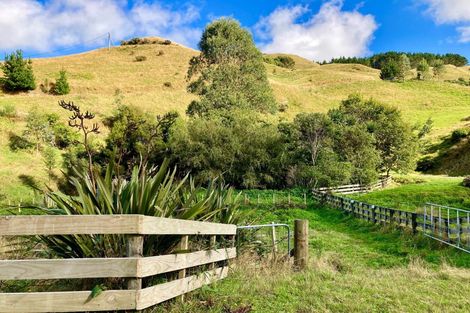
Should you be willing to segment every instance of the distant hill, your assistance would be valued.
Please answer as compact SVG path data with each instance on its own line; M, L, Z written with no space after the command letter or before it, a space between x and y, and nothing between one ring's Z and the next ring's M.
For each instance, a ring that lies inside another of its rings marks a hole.
M61 69L66 69L71 87L71 93L64 97L45 94L38 88L32 92L17 94L5 94L0 91L0 105L13 104L18 112L18 117L14 119L0 118L0 201L3 194L13 195L20 199L26 190L19 188L19 176L23 174L32 174L44 183L45 171L39 156L26 152L12 152L8 147L8 133L22 133L26 115L34 106L45 112L57 112L65 121L67 115L56 105L59 99L71 100L84 108L96 113L99 120L109 114L121 103L133 105L155 114L160 114L173 109L183 114L187 106L194 96L186 92L186 72L190 58L199 52L175 43L165 44L129 45L97 50L75 55L33 60L33 66L38 86L46 79L53 82ZM434 138L448 134L451 130L465 125L464 118L470 116L470 87L443 81L461 78L470 79L470 67L458 67L447 65L445 74L440 81L418 81L410 80L404 83L395 83L383 81L379 78L379 71L363 65L355 64L334 64L320 65L300 57L292 55L296 63L294 69L287 69L271 64L266 64L268 77L278 101L287 110L279 113L279 118L292 119L298 112L324 112L337 105L350 94L359 93L367 97L373 97L385 103L398 107L403 113L404 118L411 123L422 123L431 116L435 126L431 135ZM146 56L146 61L136 62L137 56Z

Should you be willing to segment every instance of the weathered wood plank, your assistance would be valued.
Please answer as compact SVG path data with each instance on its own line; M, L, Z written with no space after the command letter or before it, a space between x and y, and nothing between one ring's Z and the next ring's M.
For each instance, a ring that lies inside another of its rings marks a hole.
M204 222L184 220L136 215L85 215L45 216L0 216L0 236L35 235L56 235L79 234L144 234L167 235L232 235L236 234L236 226L234 225Z
M137 234L139 231L139 221L142 216L136 215L84 215L48 216L45 215L41 216L0 216L0 235L10 236L25 235L55 235L78 234Z
M137 268L138 258L97 258L95 259L46 259L24 260L0 260L0 280L38 279L62 279L85 278L122 277L137 277Z
M142 217L141 234L170 235L232 235L236 234L236 225L225 224L205 222L175 219L144 216Z
M183 254L177 254L157 256L144 258L140 260L137 275L139 277L145 277L183 269L225 260L235 258L236 256L236 248L229 248L225 249L221 249L195 252Z
M209 250L183 254L175 254L140 258L136 257L126 258L106 258L84 259L44 259L22 260L0 260L0 280L39 279L67 279L115 277L135 277L140 278L183 269L196 266L220 261L236 257L236 248L229 248L227 249Z
M184 294L226 277L228 273L228 267L222 267L211 271L204 272L199 275L195 275L150 287L141 290L137 292L137 309L141 310Z
M136 308L136 290L111 290L109 291L104 291L95 298L90 298L90 291L53 292L21 293L0 293L0 312L19 313L54 312L75 312L119 310L132 310Z

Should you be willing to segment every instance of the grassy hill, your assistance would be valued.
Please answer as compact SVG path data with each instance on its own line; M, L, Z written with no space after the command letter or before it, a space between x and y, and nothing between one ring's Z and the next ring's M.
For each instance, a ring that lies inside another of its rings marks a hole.
M71 100L82 107L96 113L99 119L111 113L117 106L119 102L136 106L155 114L160 114L172 109L183 113L193 96L186 92L186 72L189 60L197 51L174 43L170 45L157 44L134 46L123 46L96 50L80 54L68 56L33 60L33 66L38 86L46 79L53 82L61 69L66 69L72 89L70 94L64 97L45 94L38 88L32 92L16 94L5 94L0 91L0 106L8 104L15 105L19 117L12 119L0 118L0 202L3 194L16 200L29 197L26 189L18 187L20 183L19 176L23 174L32 175L45 183L45 172L40 156L27 152L12 152L8 147L8 136L10 132L19 134L23 131L25 117L32 108L36 107L45 112L55 112L61 115L65 122L66 114L57 106L57 101L61 99ZM367 97L373 97L385 103L396 106L402 110L404 116L410 123L423 122L429 117L433 118L435 127L431 135L434 138L448 134L452 129L464 126L468 122L462 121L470 115L470 87L444 82L444 79L470 78L470 67L458 68L448 65L446 73L440 81L417 81L411 80L404 83L393 83L380 80L378 70L355 64L331 64L322 66L297 56L292 56L296 62L294 70L266 64L270 82L274 90L277 100L287 108L279 117L289 119L299 112L324 112L335 106L351 93L359 93ZM136 61L136 56L145 56L147 60L140 62Z

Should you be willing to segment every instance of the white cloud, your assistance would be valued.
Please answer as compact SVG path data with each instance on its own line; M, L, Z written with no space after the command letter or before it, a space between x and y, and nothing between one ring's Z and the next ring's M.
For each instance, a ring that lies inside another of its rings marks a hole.
M435 21L440 24L462 22L470 21L470 0L420 0L428 6L427 13L431 14Z
M150 4L140 1L132 5L130 10L126 10L127 1L100 0L52 0L41 3L36 0L0 0L0 50L8 51L19 48L40 51L48 51L74 45L86 44L101 35L110 32L115 40L136 35L152 35L165 37L187 45L194 45L199 37L201 31L190 24L200 17L198 10L192 6L177 10L173 10L157 3Z
M261 19L255 27L257 34L262 41L261 46L262 50L268 53L279 52L296 54L312 60L321 61L342 56L362 56L368 53L368 46L377 27L375 19L372 15L364 15L356 10L350 11L342 11L343 0L330 0L322 5L318 13L308 16L309 12L308 8L300 5L289 7L278 8L268 16ZM300 23L299 18L308 18Z
M427 6L426 13L432 16L432 17L437 24L460 24L465 26L460 26L456 28L460 35L459 41L465 43L470 41L470 26L467 26L470 21L470 0L419 0Z
M469 43L470 41L470 26L465 26L467 27L458 27L457 30L460 34L460 39L459 41L463 43Z

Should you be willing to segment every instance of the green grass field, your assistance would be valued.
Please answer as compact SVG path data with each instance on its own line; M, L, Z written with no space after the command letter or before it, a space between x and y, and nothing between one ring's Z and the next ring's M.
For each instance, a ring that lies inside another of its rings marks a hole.
M280 262L276 263L246 255L241 256L234 264L234 269L226 280L207 287L188 295L185 302L171 301L161 306L154 308L152 312L467 312L470 301L467 296L470 291L470 255L440 245L426 238L416 237L394 230L384 229L347 217L339 211L320 207L311 203L308 209L290 208L274 208L268 204L256 208L253 214L258 217L258 222L286 222L292 225L295 219L308 219L310 224L310 268L303 272L293 272L289 264Z
M398 185L396 184L383 190L378 190L367 194L357 195L350 195L349 197L363 202L398 209L409 211L421 211L426 203L432 203L465 209L470 209L470 189L462 186L462 177L453 177L426 175L409 175L395 178L405 184Z

